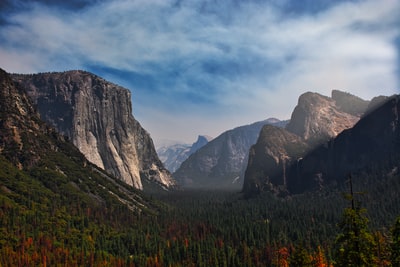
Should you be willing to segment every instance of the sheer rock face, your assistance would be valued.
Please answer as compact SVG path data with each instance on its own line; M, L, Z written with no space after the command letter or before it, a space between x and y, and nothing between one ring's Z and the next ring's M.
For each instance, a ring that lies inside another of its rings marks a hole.
M247 194L251 194L266 190L281 194L293 193L312 189L319 188L323 185L322 177L317 173L312 175L314 180L300 178L300 168L305 168L307 164L314 165L319 165L318 157L306 162L302 160L310 151L334 138L343 131L352 127L359 121L360 117L368 108L369 101L365 101L355 96L335 90L332 93L332 98L315 93L308 92L299 97L298 104L293 111L290 122L286 126L285 130L268 127L264 127L255 146L250 150L249 161L245 174L243 191Z
M337 105L335 100L331 98L315 93L308 92L299 97L298 103L293 112L289 123L286 128L289 131L301 137L308 142L316 144L324 142L336 136L344 130L350 128L359 120L359 116L355 116L345 112Z
M290 176L291 178L289 190L294 193L301 193L313 187L317 184L326 185L334 183L341 183L345 181L349 173L359 172L365 169L372 171L382 168L389 170L399 169L400 155L400 122L399 118L400 110L400 95L387 98L386 102L366 115L352 128L344 131L335 138L324 144L319 146L303 157L296 169L292 167Z
M298 159L308 151L309 147L307 143L300 137L282 128L275 127L270 125L265 125L262 129L256 144L250 148L248 164L245 175L246 178L243 189L245 193L265 191L271 191L277 193L285 193L287 185L287 174L291 166L297 163Z
M28 94L36 105L42 119L54 126L59 132L71 139L88 160L129 184L139 189L143 188L141 178L145 178L156 182L165 187L173 186L174 182L169 173L163 166L155 151L153 143L149 135L134 118L132 114L130 91L107 81L90 73L81 71L69 71L61 73L45 73L30 75L13 75L13 79L27 90Z

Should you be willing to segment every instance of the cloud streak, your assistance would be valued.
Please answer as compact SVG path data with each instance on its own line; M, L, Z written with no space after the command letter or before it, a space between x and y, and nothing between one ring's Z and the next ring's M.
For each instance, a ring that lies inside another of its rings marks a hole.
M229 128L274 116L284 119L289 117L299 94L309 90L327 94L333 89L342 89L366 98L381 94L395 93L399 88L398 72L399 56L399 19L400 3L395 0L375 1L307 1L300 7L297 1L139 1L116 0L112 1L77 2L68 7L54 4L49 7L40 2L31 2L20 10L1 15L3 24L0 28L0 56L3 68L11 72L31 72L74 69L87 69L133 90L134 113L155 139L180 139L190 142L199 133L216 135Z

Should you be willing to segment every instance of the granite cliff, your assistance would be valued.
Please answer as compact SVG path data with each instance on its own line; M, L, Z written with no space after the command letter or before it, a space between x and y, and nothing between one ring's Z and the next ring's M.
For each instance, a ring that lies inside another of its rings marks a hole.
M304 183L300 182L292 177L297 172L303 157L315 148L334 138L343 131L354 126L368 108L369 102L347 93L341 92L336 90L332 92L332 98L315 93L307 92L299 97L298 103L293 112L290 120L285 129L279 129L264 126L257 142L250 150L248 165L245 174L245 178L243 190L246 194L251 194L266 190L281 194L287 194L299 191L297 189L309 187ZM317 178L314 186L321 186Z
M73 209L76 213L77 207L93 210L97 209L103 212L112 212L126 208L126 211L151 212L153 203L145 199L139 191L119 181L88 161L82 153L70 142L53 128L40 119L39 115L24 88L15 84L8 73L0 68L0 150L1 180L0 193L3 202L8 204L6 210L15 204L21 211L30 213L40 217L45 213L54 218L55 210L59 210L58 217L61 218L61 211L71 216ZM36 231L41 226L32 226Z
M156 153L151 137L132 116L131 95L129 90L109 82L93 74L83 71L69 71L56 73L44 73L29 75L13 75L13 80L22 87L26 89L27 93L37 107L42 119L55 127L57 131L71 139L74 144L86 157L89 161L130 185L142 190L144 180L154 182L163 187L167 188L176 185L170 174L163 166Z
M262 129L256 144L251 147L249 153L249 159L245 174L245 181L243 189L244 192L254 192L269 191L277 193L277 194L286 193L287 181L287 171L292 165L297 163L297 160L309 150L309 145L300 137L282 128L269 125L265 125Z
M301 137L309 143L314 144L322 143L333 137L337 136L342 131L353 126L359 119L359 117L346 112L338 105L336 103L335 99L315 93L307 92L299 97L298 103L293 112L290 121L286 127L287 130Z
M386 173L395 172L399 172L400 148L400 96L396 95L387 99L385 103L370 112L366 115L353 127L342 132L335 138L319 146L303 157L296 166L292 166L290 170L287 189L293 193L300 193L312 189L319 189L324 186L332 184L343 183L347 178L348 174L366 171L372 172L384 169Z

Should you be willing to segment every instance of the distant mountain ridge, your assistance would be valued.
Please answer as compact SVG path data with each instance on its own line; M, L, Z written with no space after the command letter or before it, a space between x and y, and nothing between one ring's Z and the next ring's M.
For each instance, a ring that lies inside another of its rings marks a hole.
M149 135L134 118L132 114L131 97L129 90L109 82L93 74L83 71L67 71L56 73L44 73L29 75L12 75L13 80L26 90L31 99L38 108L41 118L52 125L62 134L67 136L91 162L132 186L139 189L143 189L144 181L149 181L165 188L174 186L175 182L168 171L164 167L157 155L152 141Z
M192 154L212 140L212 137L204 135L199 135L197 140L191 145L187 144L175 144L167 146L163 146L157 149L158 154L160 159L168 170L172 172L176 171L185 160Z
M173 175L177 182L185 188L204 188L208 189L225 188L241 190L243 181L243 177L247 162L249 147L255 143L262 127L266 124L272 124L282 126L288 122L278 120L274 118L271 118L266 120L243 126L227 131L215 138L193 154L188 159L184 161L180 167Z

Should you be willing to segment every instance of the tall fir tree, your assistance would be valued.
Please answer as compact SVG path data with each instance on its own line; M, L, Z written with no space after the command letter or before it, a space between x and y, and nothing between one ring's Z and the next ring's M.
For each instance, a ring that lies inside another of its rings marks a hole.
M342 221L338 225L341 231L338 235L336 239L337 250L336 251L336 266L357 267L375 266L376 258L374 251L375 243L373 236L368 228L368 219L365 214L367 209L361 208L360 202L359 202L354 199L352 180L350 175L349 183L350 185L350 194L348 197L351 203L350 207L344 210Z

